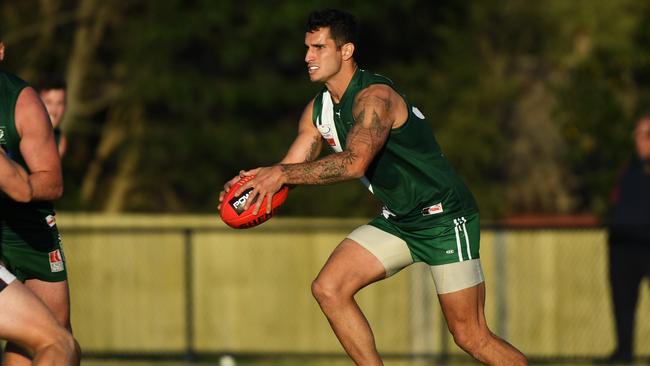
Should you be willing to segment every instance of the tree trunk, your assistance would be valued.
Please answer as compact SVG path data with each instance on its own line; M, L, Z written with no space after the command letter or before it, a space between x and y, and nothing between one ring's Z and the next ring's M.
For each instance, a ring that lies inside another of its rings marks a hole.
M78 26L75 33L73 45L68 62L66 74L67 86L67 108L61 128L65 131L72 129L79 119L80 115L79 111L83 109L84 99L83 93L84 89L84 83L90 66L94 64L93 59L107 25L109 14L106 6L101 6L99 0L82 0L77 10Z
M141 155L141 145L140 141L144 134L146 125L141 108L136 107L135 111L131 112L129 117L125 119L129 124L130 128L129 130L130 134L127 139L129 142L126 147L126 152L124 158L120 160L117 173L113 179L109 188L103 211L113 213L120 212L124 210L127 198L132 190L134 181L136 177L137 169Z

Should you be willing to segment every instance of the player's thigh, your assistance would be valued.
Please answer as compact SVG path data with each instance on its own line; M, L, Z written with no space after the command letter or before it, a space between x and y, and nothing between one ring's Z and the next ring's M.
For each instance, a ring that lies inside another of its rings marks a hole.
M450 293L438 294L439 302L449 328L454 335L461 334L467 334L487 329L484 313L485 289L484 281L474 286Z
M395 233L390 232L381 229L372 225L362 225L350 233L346 238L353 241L365 249L380 262L384 270L385 277L389 277L414 262L411 252L405 240L400 237Z
M436 288L436 290L439 295L457 292L477 285L484 282L484 277L480 259L474 259L458 262L454 262L445 264L429 266Z
M70 328L70 306L69 289L67 280L56 282L50 282L37 279L30 279L25 281L25 285L29 289L41 299L56 317L60 324L67 328Z
M385 278L385 272L384 267L380 261L370 252L358 243L350 239L346 238L337 246L328 259L314 282L315 287L323 290L337 292L354 293L366 285Z
M449 327L452 331L457 330L461 327L485 326L484 310L485 294L485 289L484 278L482 269L480 259L474 259L464 261L440 265L431 266L431 272L436 286L441 306Z
M0 292L0 338L14 342L32 351L57 339L57 337L65 332L43 303L21 283L18 281L14 281Z

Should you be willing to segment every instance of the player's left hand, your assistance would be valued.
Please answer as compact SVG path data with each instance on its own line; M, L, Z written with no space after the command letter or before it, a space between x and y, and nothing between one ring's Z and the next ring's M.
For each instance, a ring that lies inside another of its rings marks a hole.
M258 168L247 171L241 173L242 176L254 176L254 178L239 188L235 195L237 196L241 195L244 191L252 187L253 189L250 193L246 203L243 209L248 209L253 201L255 203L254 214L256 215L259 211L261 205L265 198L267 198L266 205L266 212L271 214L272 206L272 199L274 194L279 191L284 183L284 175L280 166L274 166Z

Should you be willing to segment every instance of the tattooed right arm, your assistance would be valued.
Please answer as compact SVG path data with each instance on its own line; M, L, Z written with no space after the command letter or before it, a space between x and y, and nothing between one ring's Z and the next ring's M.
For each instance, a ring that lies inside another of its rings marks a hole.
M365 89L357 95L352 112L355 122L347 137L345 150L338 153L331 154L313 162L309 162L289 164L284 163L280 164L284 183L293 184L327 184L361 177L378 152L384 146L394 122L394 91L385 86L378 86Z

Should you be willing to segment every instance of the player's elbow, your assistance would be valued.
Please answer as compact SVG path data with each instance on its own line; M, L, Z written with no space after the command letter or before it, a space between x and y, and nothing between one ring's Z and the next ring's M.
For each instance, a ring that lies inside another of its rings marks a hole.
M57 184L52 187L52 192L51 194L52 198L50 199L55 200L61 198L63 195L63 191L64 191L62 182L61 184L60 182L59 184Z
M351 166L350 164L348 171L351 178L357 179L363 177L365 174L366 168L367 168L365 164L352 164Z
M41 189L34 199L40 201L42 200L47 201L52 201L57 200L63 196L63 184L59 180L55 182L51 182L43 189Z
M356 149L350 149L343 152L343 158L346 163L347 167L346 168L349 178L354 179L360 178L364 176L366 171L372 160L372 156L368 156L365 151L360 151Z
M61 174L59 174L51 177L49 181L49 187L47 197L43 197L43 199L48 200L56 200L62 197L64 192L63 183L63 178Z
M33 197L33 191L30 185L28 184L27 184L22 186L21 185L20 189L15 190L10 194L9 195L14 201L22 203L27 203L31 201Z
M12 197L12 199L15 201L21 203L27 203L31 202L32 197L31 194L17 194Z

